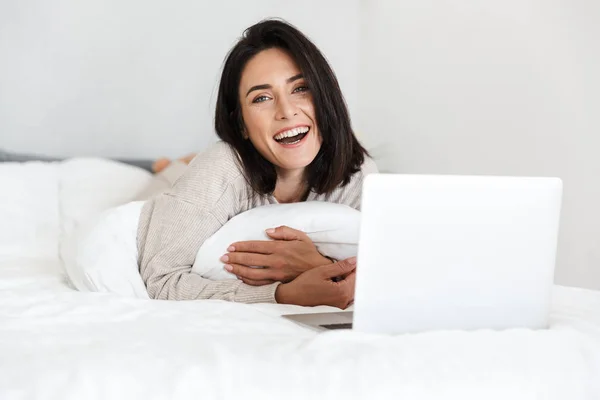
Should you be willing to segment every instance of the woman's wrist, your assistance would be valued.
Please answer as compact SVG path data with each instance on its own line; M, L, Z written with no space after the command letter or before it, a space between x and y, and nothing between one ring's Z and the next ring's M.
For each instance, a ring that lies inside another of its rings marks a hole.
M289 285L287 284L282 283L277 286L275 293L275 299L276 303L281 304L291 304L290 300L289 299Z
M312 268L313 268L334 263L336 262L335 260L320 253L318 253L319 257L312 263Z

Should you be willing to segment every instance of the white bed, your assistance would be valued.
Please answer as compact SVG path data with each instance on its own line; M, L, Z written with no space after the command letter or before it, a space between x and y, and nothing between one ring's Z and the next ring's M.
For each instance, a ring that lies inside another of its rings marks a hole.
M437 399L444 398L481 399L600 399L600 292L555 286L550 330L544 331L514 330L507 331L447 332L392 336L363 335L348 331L333 331L320 334L279 317L283 312L311 312L324 310L274 305L245 305L217 301L171 302L124 298L109 294L76 292L69 285L61 264L61 242L81 220L106 208L124 202L151 179L145 171L107 161L82 159L62 163L0 164L0 374L0 399L157 399L294 398Z

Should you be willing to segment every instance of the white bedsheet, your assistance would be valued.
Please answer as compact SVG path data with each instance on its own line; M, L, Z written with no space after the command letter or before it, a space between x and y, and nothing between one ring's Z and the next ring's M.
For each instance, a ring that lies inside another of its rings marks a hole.
M555 287L551 329L547 331L514 330L510 331L446 332L392 336L363 335L348 331L332 331L320 334L278 317L283 312L297 312L301 308L276 305L246 305L215 301L175 302L132 299L106 294L76 292L69 287L59 264L48 260L4 257L0 262L0 399L222 399L245 398L302 399L316 398L415 399L600 399L600 293L581 289ZM322 311L323 307L304 311Z
M85 220L131 199L151 178L147 172L104 160L82 159L53 164L40 163L0 165L0 378L0 399L253 399L437 399L600 399L600 292L560 287L555 288L551 330L545 331L516 330L501 332L441 332L413 335L383 336L359 334L351 331L333 331L319 334L279 317L283 313L326 310L274 305L245 305L214 301L176 302L123 298L108 294L75 292L68 284L59 261L67 249L63 240Z

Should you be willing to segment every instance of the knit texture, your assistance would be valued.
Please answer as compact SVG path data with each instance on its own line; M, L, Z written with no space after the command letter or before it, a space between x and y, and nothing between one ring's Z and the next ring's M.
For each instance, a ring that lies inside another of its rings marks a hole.
M137 238L140 272L150 297L156 299L188 300L199 299L219 299L244 303L275 302L275 292L279 282L262 286L247 285L239 280L211 281L191 272L196 255L203 242L235 215L256 207L277 202L272 195L264 196L256 193L246 182L235 152L229 145L223 142L218 142L196 157L172 188L147 200L141 212ZM360 204L363 178L369 173L378 172L375 163L367 157L360 171L355 174L347 185L336 189L328 195L319 195L311 191L306 201L324 201L344 204L360 210Z

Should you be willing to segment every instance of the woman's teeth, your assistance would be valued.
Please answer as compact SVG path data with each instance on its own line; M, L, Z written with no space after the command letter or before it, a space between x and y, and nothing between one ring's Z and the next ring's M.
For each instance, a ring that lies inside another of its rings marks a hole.
M287 144L294 144L299 142L305 135L309 131L309 127L297 127L278 134L273 138L280 143Z

